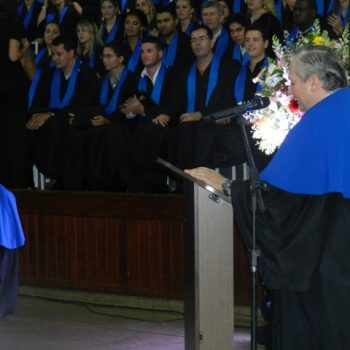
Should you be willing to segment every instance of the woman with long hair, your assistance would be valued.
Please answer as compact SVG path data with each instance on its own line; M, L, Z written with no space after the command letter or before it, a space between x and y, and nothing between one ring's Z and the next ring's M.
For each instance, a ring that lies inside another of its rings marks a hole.
M146 17L142 11L137 9L134 9L129 12L125 18L124 26L125 38L122 45L127 53L125 58L125 62L129 70L133 72L140 72L143 66L140 59L141 47L141 41L145 27L147 26L147 21Z
M157 36L158 34L156 24L156 9L154 3L150 0L136 0L135 3L135 8L142 11L145 15L147 19L147 26L146 26L149 31L149 34L153 36Z
M102 49L103 43L101 39L100 34L97 27L95 23L85 19L78 22L76 31L78 39L77 48L77 55L81 61L89 65L90 68L94 70L100 76L103 74L104 70L100 57Z
M121 39L123 31L122 29L122 25L121 21L119 17L119 11L117 3L115 0L100 0L100 10L102 19L101 32L101 38L104 43L108 43L114 41L118 41Z

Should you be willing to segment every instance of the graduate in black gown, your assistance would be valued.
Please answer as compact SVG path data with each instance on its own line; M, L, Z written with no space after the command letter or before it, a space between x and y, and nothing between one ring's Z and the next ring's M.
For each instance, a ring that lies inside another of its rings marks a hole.
M75 46L73 41L69 37L61 36L54 39L52 43L52 57L55 67L44 73L35 95L36 102L33 104L29 119L26 125L30 139L31 139L32 159L34 163L43 174L48 178L62 180L63 147L63 133L65 129L74 123L74 115L78 113L79 109L94 103L97 99L98 91L98 80L96 74L87 66L80 63L75 54Z
M239 70L239 66L220 58L213 53L213 34L207 26L201 25L191 33L191 44L193 52L196 57L196 62L180 77L177 89L179 102L178 106L180 110L180 123L178 127L177 146L178 151L176 157L173 161L180 168L192 167L196 165L216 166L224 166L226 155L231 156L233 152L227 152L227 147L235 150L235 138L231 137L236 128L229 120L222 120L217 122L207 123L203 121L203 117L208 114L235 105L232 99L233 83Z
M350 89L346 87L348 82L341 64L328 48L317 46L299 49L292 59L290 70L291 89L301 109L306 112L301 120L287 136L277 153L260 175L265 185L263 193L266 211L257 213L257 246L262 251L259 260L259 271L266 286L272 290L272 329L270 350L337 350L346 349L350 341L348 327L350 320L350 304L348 298L350 291L350 270L348 261L350 245L350 163L349 159L350 141L348 134L350 130ZM232 182L230 190L236 219L239 225L241 234L247 248L251 248L252 217L248 182ZM219 191L229 181L208 168L198 168L187 171L192 175L210 184Z
M162 168L156 164L156 158L160 156L167 157L168 137L173 127L177 125L176 102L174 98L176 76L174 72L171 68L167 68L162 61L163 54L162 43L156 38L150 37L143 40L141 47L141 58L145 67L141 74L137 79L137 93L132 97L126 100L122 107L122 112L127 116L134 115L137 119L137 125L135 130L127 147L128 152L127 163L127 172L124 178L129 190L133 192L163 192L167 191L165 174Z

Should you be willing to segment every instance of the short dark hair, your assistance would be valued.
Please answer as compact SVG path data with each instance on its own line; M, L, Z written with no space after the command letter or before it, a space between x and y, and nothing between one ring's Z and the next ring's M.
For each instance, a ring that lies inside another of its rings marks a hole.
M177 17L176 14L176 13L172 7L168 7L162 6L161 7L157 7L157 11L156 15L163 13L169 13L175 21Z
M256 24L252 24L247 27L245 33L247 33L249 31L259 31L261 34L264 41L270 40L269 39L268 33L264 26L263 25L257 23Z
M119 57L124 57L124 59L127 55L125 46L120 45L117 41L111 41L107 43L103 46L103 50L105 48L109 48Z
M125 19L130 16L134 16L138 18L140 21L143 27L147 27L148 23L146 15L141 10L134 8L133 7L125 16L124 21L125 23Z
M157 50L159 51L163 51L163 45L161 41L156 37L152 36L147 36L149 37L145 37L141 42L141 45L145 43L149 43L154 44Z
M237 23L241 25L246 28L247 27L251 24L249 22L247 18L247 17L241 14L237 13L237 14L230 15L226 20L225 22L225 26L227 27L233 23Z
M56 37L52 42L52 46L58 46L62 44L65 50L68 52L72 50L76 51L76 46L74 41L71 37L64 35L63 35Z
M213 34L209 27L203 24L200 24L192 31L191 36L192 34L192 33L201 29L205 30L207 33L208 38L211 40L213 39Z

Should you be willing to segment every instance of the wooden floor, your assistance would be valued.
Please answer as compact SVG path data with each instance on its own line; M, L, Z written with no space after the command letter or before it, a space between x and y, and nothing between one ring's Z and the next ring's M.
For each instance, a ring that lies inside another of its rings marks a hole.
M26 237L26 244L20 253L20 285L78 290L96 292L178 299L182 299L184 290L183 277L184 264L183 259L183 243L185 238L185 197L181 195L145 195L26 191L14 191L16 196L22 222ZM250 276L247 255L237 232L235 232L235 305L249 305Z

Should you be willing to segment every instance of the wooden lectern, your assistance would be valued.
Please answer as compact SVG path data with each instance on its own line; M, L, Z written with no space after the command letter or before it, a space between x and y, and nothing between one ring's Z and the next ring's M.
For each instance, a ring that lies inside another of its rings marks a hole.
M234 316L233 277L233 216L230 198L216 191L209 186L161 159L157 161L185 179L184 187L186 202L186 228L184 240L185 268L185 295L184 299L185 313L185 350L233 350Z

